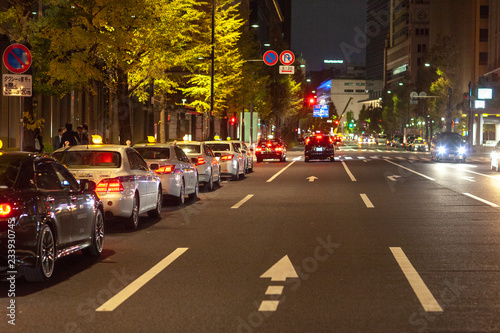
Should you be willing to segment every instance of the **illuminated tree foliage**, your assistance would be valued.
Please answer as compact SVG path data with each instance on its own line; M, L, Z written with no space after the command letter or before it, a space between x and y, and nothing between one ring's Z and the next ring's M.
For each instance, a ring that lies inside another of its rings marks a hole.
M240 29L244 22L240 17L238 9L239 3L231 0L217 0L215 11L215 62L214 67L215 71L214 82L214 114L221 116L228 104L228 100L233 96L242 78L241 70L244 62L237 46L241 33ZM204 47L202 51L204 55L203 59L199 59L197 64L193 65L193 74L189 75L188 86L181 89L185 94L193 100L190 105L194 107L199 111L206 112L210 111L211 105L211 63L210 59L211 49L211 30L212 10L211 6L203 6L204 10L204 16L200 22L202 33L199 40Z

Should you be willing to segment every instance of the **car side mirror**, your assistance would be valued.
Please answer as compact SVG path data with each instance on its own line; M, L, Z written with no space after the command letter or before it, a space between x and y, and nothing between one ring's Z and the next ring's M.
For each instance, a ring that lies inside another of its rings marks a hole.
M82 193L85 192L90 192L95 191L96 187L96 183L94 181L86 179L81 179L79 185L80 185L80 189Z
M150 166L150 170L154 171L158 169L160 168L158 167L160 167L158 163L151 163Z

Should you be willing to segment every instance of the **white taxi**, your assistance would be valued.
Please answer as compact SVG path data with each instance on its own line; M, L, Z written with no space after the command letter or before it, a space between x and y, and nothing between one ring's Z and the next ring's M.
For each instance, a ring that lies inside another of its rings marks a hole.
M233 180L239 180L241 176L245 177L245 158L242 153L234 142L228 141L208 141L204 143L213 151L215 155L219 160L221 167L221 174L224 176L231 176Z
M120 145L79 145L60 148L51 155L65 165L77 179L88 179L97 183L96 192L103 203L105 218L119 217L124 219L129 228L137 229L139 221L139 215L147 212L150 217L159 217L162 205L162 189L159 176L150 169L142 157L131 147ZM153 169L159 166L154 164Z
M199 182L202 183L205 191L213 191L215 187L214 184L220 186L221 178L221 168L219 162L212 151L210 149L204 142L198 141L181 141L176 144L184 151L188 158L190 158L192 163L194 163L198 171Z
M147 143L143 144L137 144L133 146L148 164L157 163L160 167L154 171L160 176L164 197L173 199L174 205L179 205L184 204L186 195L188 195L190 200L196 201L199 193L199 188L198 171L194 164L190 161L182 149L175 143Z

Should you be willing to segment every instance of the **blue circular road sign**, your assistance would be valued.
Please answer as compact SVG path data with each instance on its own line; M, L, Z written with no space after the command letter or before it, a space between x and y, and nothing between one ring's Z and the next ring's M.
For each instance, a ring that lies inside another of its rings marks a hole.
M14 73L23 73L29 69L31 65L32 59L31 54L28 48L21 44L10 44L5 50L3 54L3 60L4 64L8 70Z
M271 66L275 65L278 61L278 55L275 51L271 50L269 50L265 52L263 56L263 60L266 65Z

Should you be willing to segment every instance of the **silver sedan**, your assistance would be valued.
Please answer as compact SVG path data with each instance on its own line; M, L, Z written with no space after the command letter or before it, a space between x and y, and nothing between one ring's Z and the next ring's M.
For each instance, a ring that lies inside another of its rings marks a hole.
M182 149L195 165L198 171L199 182L203 184L204 189L207 191L213 191L215 187L214 184L220 186L221 178L221 168L218 160L208 146L204 142L198 141L184 141L176 143Z
M207 141L206 143L209 148L214 152L215 156L219 158L219 162L221 166L222 175L231 176L232 180L239 180L241 176L245 177L245 158L242 153L239 149L234 142L228 141Z
M155 172L160 176L164 198L172 198L176 205L180 205L185 203L185 196L188 195L190 200L195 201L198 197L199 190L198 171L194 164L192 163L181 148L174 143L148 143L146 144L138 144L133 146L145 160L149 164L158 163L159 167Z

